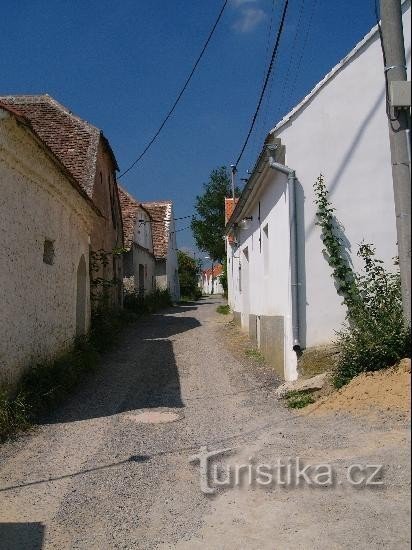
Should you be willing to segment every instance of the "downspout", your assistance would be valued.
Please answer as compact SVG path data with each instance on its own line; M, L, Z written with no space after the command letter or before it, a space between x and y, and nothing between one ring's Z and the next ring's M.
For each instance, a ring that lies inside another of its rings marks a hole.
M296 175L295 171L286 166L275 161L275 155L276 145L268 145L269 157L269 167L288 176L289 204L290 247L291 277L292 316L293 351L301 351L300 329L301 325L299 305L300 301L300 278L298 256L297 223L296 206Z

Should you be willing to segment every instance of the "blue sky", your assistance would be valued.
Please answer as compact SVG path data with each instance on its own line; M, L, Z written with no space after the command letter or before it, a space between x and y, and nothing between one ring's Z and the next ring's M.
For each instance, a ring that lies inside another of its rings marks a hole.
M75 0L71 2L60 0L3 0L0 22L0 94L48 93L82 117L102 129L111 142L121 169L126 169L141 151L170 107L199 53L222 4L222 0ZM177 109L158 140L141 162L123 179L122 184L140 200L173 199L177 217L193 214L194 201L213 168L231 164L237 157L257 102L268 58L268 40L273 0L229 0L229 5L197 72ZM239 168L239 177L245 177L246 170L252 167L266 133L375 25L374 0L290 0L287 22L270 85L256 128ZM194 248L190 230L178 233L178 246ZM282 2L275 0L272 39L278 25ZM187 227L187 219L178 222L178 228Z

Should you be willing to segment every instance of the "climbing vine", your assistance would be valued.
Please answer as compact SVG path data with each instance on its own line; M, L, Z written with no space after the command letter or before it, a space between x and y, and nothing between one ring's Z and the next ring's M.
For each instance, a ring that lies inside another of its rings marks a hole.
M121 282L118 278L114 277L110 279L95 275L100 273L110 262L110 258L116 256L120 256L124 253L124 249L120 248L118 249L113 249L112 252L108 252L103 249L90 252L90 276L91 298L93 309L108 305L108 292L111 288L120 286Z
M335 210L332 206L329 199L329 192L326 186L322 173L317 179L314 185L315 197L315 202L317 206L317 224L321 229L321 237L325 247L323 252L328 262L332 269L332 276L336 283L338 294L342 296L350 314L351 309L357 302L359 297L357 288L355 275L346 256L343 240L339 235L339 227L335 215Z
M314 185L317 209L317 225L321 226L323 244L325 245L324 254L333 271L332 275L335 281L339 294L343 296L347 309L346 323L338 333L336 343L340 349L333 379L335 386L340 387L361 372L372 371L392 366L404 357L410 356L410 328L403 318L401 289L399 269L386 270L383 261L376 257L376 250L372 244L363 242L359 245L357 256L361 259L363 266L359 274L353 271L347 258L343 239L339 235L339 226L334 214L335 210L331 205L328 192L322 174ZM400 264L395 257L395 266Z

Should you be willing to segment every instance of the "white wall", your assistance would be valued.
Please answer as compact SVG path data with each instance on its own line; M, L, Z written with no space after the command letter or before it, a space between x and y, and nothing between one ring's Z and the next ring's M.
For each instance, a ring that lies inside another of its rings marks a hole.
M153 252L152 230L152 226L150 217L146 210L140 207L137 210L135 226L134 231L134 242L142 247L146 249L150 252Z
M143 265L144 279L144 294L146 295L152 292L155 288L155 259L153 255L152 226L150 216L144 208L138 208L136 218L134 233L133 260L134 286L136 291L140 291L139 272L139 265Z
M306 322L307 326L306 345L311 346L330 341L334 336L334 332L344 320L345 312L330 276L331 270L322 255L323 244L320 238L320 228L315 225L315 212L313 184L320 173L324 175L337 216L344 227L344 233L350 244L350 251L355 269L359 269L360 264L355 252L362 239L375 244L378 254L389 266L397 252L396 225L392 184L390 149L386 114L382 56L379 37L376 33L320 90L302 109L274 133L286 147L286 164L295 170L304 193L304 225L306 280ZM410 56L410 10L404 15L405 35L409 60Z
M396 229L387 120L385 111L383 65L378 33L374 33L324 82L305 103L278 125L273 132L274 137L280 138L286 150L286 164L296 171L300 250L300 262L304 275L301 289L303 321L303 346L308 347L331 342L345 318L345 310L337 293L331 275L331 270L323 256L319 227L315 225L315 211L313 185L319 174L323 172L338 217L343 224L355 270L360 268L356 253L358 245L363 239L374 244L380 257L390 266L396 253ZM259 193L242 216L254 216L248 227L235 232L240 247L228 247L229 304L233 310L240 313L243 328L248 330L248 313L259 315L281 315L285 317L285 379L297 378L296 357L292 349L292 334L289 243L288 187L285 177L269 168L267 161L261 175L255 175ZM408 57L410 61L410 8L404 20ZM239 290L239 263L242 268L242 291ZM263 229L267 223L268 229L267 243ZM243 253L247 247L249 263ZM244 272L247 264L249 268L248 278ZM261 211L261 220L259 225L259 200ZM248 297L245 286L249 280ZM262 236L262 251L258 242Z
M84 329L88 328L90 320L89 257L89 237L96 214L28 131L15 123L15 119L0 109L0 236L2 244L0 249L0 382L13 385L26 367L37 360L49 358L69 345L76 333L77 270L83 254L85 262L86 276L84 295ZM55 257L52 265L44 264L43 257L45 238L54 242Z
M171 205L170 213L169 232L169 242L166 263L167 286L174 302L180 300L180 289L178 273L177 245L176 232L176 228L174 218L173 206Z

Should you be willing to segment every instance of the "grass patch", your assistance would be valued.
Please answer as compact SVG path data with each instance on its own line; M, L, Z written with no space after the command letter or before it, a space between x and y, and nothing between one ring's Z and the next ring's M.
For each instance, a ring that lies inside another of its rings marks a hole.
M264 357L258 348L249 348L245 350L245 355L250 358L256 360L260 362L264 362Z
M217 312L224 315L228 315L230 312L230 307L227 303L226 305L219 305L216 309Z
M293 409L300 409L306 407L306 406L315 402L315 399L311 393L307 391L301 391L303 392L295 391L291 391L286 394L285 398L287 403L287 407Z

